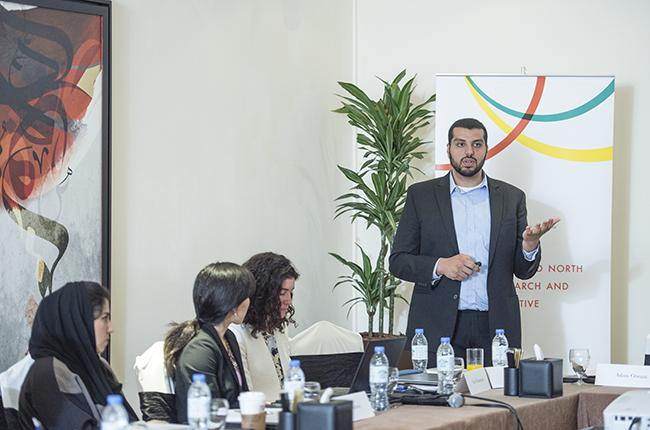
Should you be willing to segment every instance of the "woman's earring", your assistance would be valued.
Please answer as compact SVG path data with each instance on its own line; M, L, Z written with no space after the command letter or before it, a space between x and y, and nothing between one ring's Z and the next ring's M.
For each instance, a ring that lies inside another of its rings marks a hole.
M237 311L236 310L232 311L234 312L234 315L235 319L238 319Z

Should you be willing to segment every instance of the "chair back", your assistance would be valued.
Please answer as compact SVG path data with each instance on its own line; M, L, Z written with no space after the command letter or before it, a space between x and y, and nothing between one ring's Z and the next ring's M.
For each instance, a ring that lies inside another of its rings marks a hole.
M164 341L157 341L140 355L136 357L134 367L141 389L139 393L140 407L144 421L157 420L173 423L177 422L175 402L174 385L173 381L167 374L164 363Z
M0 429L4 428L12 430L19 429L18 422L18 408L20 392L23 383L34 361L29 354L24 357L4 372L0 374L0 405L2 409L0 421Z
M362 353L364 349L363 341L361 337L358 333L336 325L328 321L318 321L289 340L291 355L337 354L357 352Z
M318 321L289 340L290 349L292 358L301 359L301 366L307 380L320 382L322 388L331 387L350 387L356 371L363 354L364 349L362 337L357 333L334 324L328 321Z

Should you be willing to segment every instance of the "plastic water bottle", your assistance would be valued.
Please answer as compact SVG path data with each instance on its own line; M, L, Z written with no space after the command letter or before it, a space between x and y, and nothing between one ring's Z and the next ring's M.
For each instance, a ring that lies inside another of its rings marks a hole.
M411 352L413 369L424 371L427 369L428 359L428 343L426 338L424 335L424 330L421 328L415 328L415 335L412 340Z
M369 371L369 382L371 393L371 405L375 411L383 411L389 409L388 393L387 393L389 361L384 352L384 346L376 346L374 349L374 355L371 357Z
M451 346L449 337L442 337L440 340L440 344L437 350L438 389L438 394L452 394L454 387L454 369L455 363L454 361L455 357L453 347Z
M205 375L201 374L194 374L191 381L193 381L188 390L187 397L187 419L191 430L203 430L208 428L210 412L211 392L205 381L206 379Z
M129 424L127 412L123 405L123 399L121 395L107 395L107 406L102 410L101 430L126 430Z
M289 369L285 377L284 390L287 391L290 403L293 403L296 394L300 397L296 400L299 402L303 400L302 399L304 392L305 375L300 366L300 360L291 360Z
M492 344L492 365L495 367L507 367L507 357L506 353L509 346L508 341L504 333L504 329L496 329L496 333L493 339Z

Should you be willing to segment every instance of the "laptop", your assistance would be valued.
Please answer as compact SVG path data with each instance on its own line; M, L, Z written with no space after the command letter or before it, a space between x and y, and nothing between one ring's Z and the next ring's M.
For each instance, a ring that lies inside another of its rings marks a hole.
M438 386L438 375L436 370L435 373L424 372L401 374L398 379L398 383L403 384L412 385Z
M334 388L334 396L338 396L361 391L370 392L369 381L369 369L370 361L374 353L374 346L384 346L384 350L389 362L389 366L396 367L407 339L401 336L400 338L388 338L378 342L370 342L366 344L363 355L356 370L350 387L338 387Z

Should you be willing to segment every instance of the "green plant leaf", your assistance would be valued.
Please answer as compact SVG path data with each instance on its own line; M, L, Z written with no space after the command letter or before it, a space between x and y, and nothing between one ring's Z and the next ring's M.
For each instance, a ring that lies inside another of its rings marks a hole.
M349 270L349 275L341 276L333 288L345 285L353 290L357 296L345 302L344 306L349 306L348 315L352 306L363 303L370 318L379 310L380 331L382 326L384 306L394 306L394 299L405 300L396 290L401 283L385 270L385 258L394 235L406 200L407 181L414 177L414 173L423 174L412 162L423 159L426 155L421 147L431 142L423 141L420 134L434 116L430 106L436 99L435 94L423 99L415 95L415 75L402 84L407 70L402 70L391 82L380 79L384 90L380 98L373 100L361 89L352 83L338 82L348 95L339 95L342 106L334 111L346 116L349 124L357 129L355 140L361 155L360 167L355 170L338 166L341 172L350 183L350 190L336 198L335 219L344 214L350 217L351 222L364 221L367 228L376 228L380 234L379 252L376 261L372 261L367 252L357 244L361 264L346 259L337 254L329 253ZM371 319L369 329L373 329Z
M350 83L342 82L338 82L340 86L367 107L371 107L374 103L362 90L355 85Z

